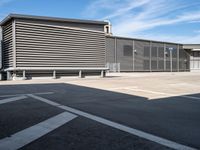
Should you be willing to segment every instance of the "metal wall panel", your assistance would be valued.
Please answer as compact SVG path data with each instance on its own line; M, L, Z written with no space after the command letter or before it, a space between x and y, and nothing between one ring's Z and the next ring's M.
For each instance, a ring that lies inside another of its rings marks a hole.
M109 63L115 63L115 39L110 37L106 37L106 62Z
M114 51L114 38L118 39L117 40L117 59L116 63L120 63L121 67L121 71L171 71L170 55L170 51L169 48L173 48L172 55L172 67L173 71L178 71L179 67L179 61L181 64L182 68L185 67L184 72L188 67L189 63L183 64L183 59L187 59L186 54L182 49L182 53L179 54L179 53L178 49L182 47L182 45L167 43L161 42L154 42L136 39L132 39L116 37L110 37L110 40L107 40L107 48L109 59L113 61L115 56ZM130 47L133 45L133 54L132 52L130 56L134 55L133 56L133 57L124 56L123 52L126 45ZM179 59L179 55L183 55L182 58ZM133 70L132 67L132 63L133 65Z
M135 40L134 39L134 43L136 52L134 54L135 58L134 56L134 71L149 71L150 69L150 52L147 51L150 51L150 42Z
M48 24L27 23L26 21L22 21L16 20L16 53L17 67L105 67L105 32L98 32L85 30L81 30L75 29L59 26L47 25Z
M12 38L13 34L13 30L12 23L11 21L6 24L7 25L2 26L3 42L2 40L3 56L3 67L6 68L13 67L13 36Z
M171 71L171 64L170 60L171 62L170 57L170 48L173 48L172 53L172 71L178 71L177 61L178 59L178 54L177 56L178 53L177 48L178 50L178 45L172 44L167 44L166 47L166 53L167 51L166 58L167 61L166 66L166 71Z
M164 71L164 54L165 56L164 49L164 44L160 44L158 48L158 71Z
M158 69L158 47L153 45L152 44L151 51L151 71L157 71Z
M181 45L179 52L179 70L182 71L189 71L190 69L190 56L186 50L185 51Z
M120 63L120 70L123 71L133 71L133 49L132 45L133 47L133 42L132 40L122 39L118 38L120 39L117 39L117 63Z
M98 24L92 24L82 23L66 22L49 21L43 20L26 19L16 19L16 21L21 22L25 22L33 24L35 23L43 25L45 24L57 26L68 27L72 27L85 29L99 31L104 31L104 25Z
M143 67L144 71L149 71L150 69L150 46L148 43L145 47L144 45L144 59L143 57L144 61Z
M151 51L151 71L164 71L164 43L153 42L152 44Z

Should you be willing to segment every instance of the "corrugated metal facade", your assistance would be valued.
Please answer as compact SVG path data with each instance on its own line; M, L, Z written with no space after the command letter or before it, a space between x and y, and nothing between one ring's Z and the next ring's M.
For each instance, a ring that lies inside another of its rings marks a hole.
M189 71L189 58L187 52L183 49L181 44L175 44L160 42L149 41L145 40L133 39L118 37L107 36L107 53L108 55L106 57L107 63L120 63L120 70L123 71L171 71L171 65L172 67L172 71ZM174 49L170 52L171 47L172 48Z
M116 42L116 60L119 64L120 62L120 70L123 71L128 71L133 69L133 54L132 47L133 49L132 45L132 41L130 40L117 39Z
M115 56L116 56L115 52L116 54L115 47L115 39L113 38L106 38L106 62L113 63L117 62L116 61L115 58L116 60Z
M134 40L131 41L134 43L134 47L133 48L134 54L132 59L134 60L134 64L133 71L148 71L151 69L149 68L150 62L150 50L149 52L150 48L150 42L136 40L132 41Z
M5 26L2 27L3 42L2 40L3 56L3 66L7 68L9 67L13 67L13 28L12 21L8 22Z
M16 57L17 67L105 67L105 36L104 32L93 31L71 28L67 27L50 25L37 23L27 23L27 21L16 20Z
M180 46L179 50L180 48L179 53L179 70L182 71L186 71L190 70L190 56L187 51L183 49L183 46Z
M55 72L58 76L77 73L82 74L87 74L88 72L92 74L106 70L106 39L104 30L104 26L108 24L105 22L77 20L69 19L65 19L42 17L32 16L14 15L10 15L5 19L1 22L3 37L3 71L7 71L7 78L12 79L15 77L24 77L26 72L26 77L40 76L53 76Z

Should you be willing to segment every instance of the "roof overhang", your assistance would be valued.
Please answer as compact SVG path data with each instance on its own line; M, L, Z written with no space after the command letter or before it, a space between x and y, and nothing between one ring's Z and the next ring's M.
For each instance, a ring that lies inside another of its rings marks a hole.
M184 49L188 49L192 51L200 51L200 44L184 44L183 47Z
M193 51L200 51L200 49L195 49L197 48L193 49L191 50Z
M91 24L102 25L106 25L109 23L105 21L88 20L77 19L61 18L54 17L38 16L30 15L14 14L9 14L7 17L0 22L0 26L4 25L6 22L14 18L23 19L38 20L52 21L57 22L71 22L76 23Z

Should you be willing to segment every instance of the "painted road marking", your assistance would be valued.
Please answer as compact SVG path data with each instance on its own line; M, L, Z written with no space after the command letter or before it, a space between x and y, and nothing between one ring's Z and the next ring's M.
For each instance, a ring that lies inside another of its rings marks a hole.
M144 92L154 94L164 95L176 97L179 96L180 97L192 99L196 99L200 100L200 97L189 96L185 95L183 95L187 93L177 94L178 95L166 93L161 92L157 92L148 90L137 89L123 88L124 89L134 91L138 92L136 91L140 92Z
M44 102L49 104L60 108L73 113L90 119L98 122L109 126L120 130L126 132L140 137L157 143L168 147L171 148L178 150L195 150L195 148L194 148L177 143L163 138L161 137L156 136L149 133L144 132L121 124L105 119L104 118L93 115L79 110L66 106L60 104L44 98L34 95L31 94L27 96L29 96L33 98Z
M0 104L3 104L15 101L20 100L27 98L27 96L17 96L19 97L14 97L1 100L0 99Z
M41 93L24 93L20 94L8 95L0 95L0 97L9 97L20 96L30 94L38 95L42 95L53 94L55 92L43 92Z
M78 116L71 113L65 112L62 113L57 115L42 122L33 126L18 132L14 134L10 137L5 138L1 140L0 141L0 150L16 150L30 143L39 138L52 131L68 122L77 117Z

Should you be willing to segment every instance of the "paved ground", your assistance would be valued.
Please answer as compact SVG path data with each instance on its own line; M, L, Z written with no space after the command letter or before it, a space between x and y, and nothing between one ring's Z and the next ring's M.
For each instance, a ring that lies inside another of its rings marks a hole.
M0 150L19 149L49 150L84 149L114 150L153 149L200 149L200 91L200 73L122 73L120 74L110 74L105 78L92 77L83 79L71 78L55 80L6 81L0 82Z

